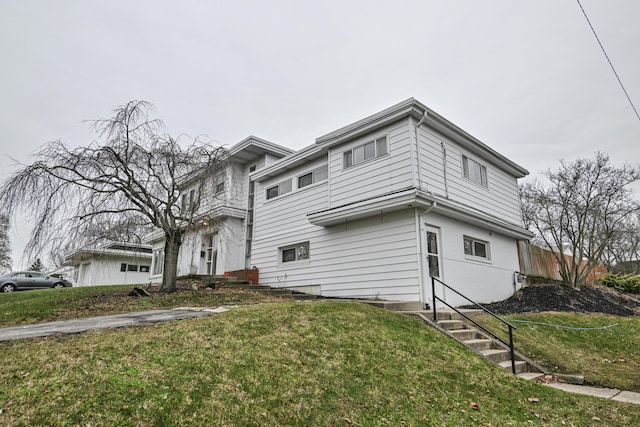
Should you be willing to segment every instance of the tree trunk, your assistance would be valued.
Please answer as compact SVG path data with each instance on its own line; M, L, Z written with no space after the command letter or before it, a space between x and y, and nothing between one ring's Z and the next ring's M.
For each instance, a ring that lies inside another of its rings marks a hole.
M160 291L163 292L173 292L177 290L176 282L177 272L178 253L182 242L182 237L181 233L174 233L170 234L168 232L165 236L165 248L164 267L162 283Z

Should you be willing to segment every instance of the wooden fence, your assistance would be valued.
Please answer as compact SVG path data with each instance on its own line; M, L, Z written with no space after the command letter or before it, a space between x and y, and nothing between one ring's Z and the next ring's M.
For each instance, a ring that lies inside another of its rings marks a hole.
M552 252L524 241L518 242L518 253L520 264L520 272L532 278L548 279L554 281L562 281L559 264ZM601 265L597 265L591 272L587 278L586 283L587 286L592 286L602 277L608 273L607 268ZM567 260L571 261L572 257L569 255L564 255ZM585 264L584 260L580 263Z

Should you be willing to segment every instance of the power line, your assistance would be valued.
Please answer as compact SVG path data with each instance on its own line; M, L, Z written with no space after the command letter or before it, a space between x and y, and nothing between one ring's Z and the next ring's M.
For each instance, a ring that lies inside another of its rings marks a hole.
M607 54L586 13L583 7L580 2L580 0L576 0L582 12L594 35L611 68L621 87L633 110L638 119L640 120L640 115L636 109L622 82L611 61Z

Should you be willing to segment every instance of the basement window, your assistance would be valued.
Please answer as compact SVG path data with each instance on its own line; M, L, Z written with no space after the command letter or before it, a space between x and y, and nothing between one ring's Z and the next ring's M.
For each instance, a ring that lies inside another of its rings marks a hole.
M302 242L297 244L283 247L279 249L279 261L282 263L286 263L305 260L309 260L309 242Z
M489 242L483 241L468 236L464 236L464 252L467 258L473 259L490 260Z

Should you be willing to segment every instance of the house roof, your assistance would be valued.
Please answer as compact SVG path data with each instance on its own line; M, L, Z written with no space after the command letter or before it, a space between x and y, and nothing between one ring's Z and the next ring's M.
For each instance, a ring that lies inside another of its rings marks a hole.
M88 247L79 249L66 257L65 264L72 264L76 261L84 260L94 256L98 256L102 257L107 256L120 257L127 257L141 259L151 259L152 253L152 245L139 244L120 242L116 242L103 247Z
M287 148L263 139L251 135L229 148L229 154L232 159L245 163L250 161L261 155L268 154L279 158L284 157L293 153L293 150Z
M500 166L520 179L529 174L528 170L510 160L423 104L414 98L409 98L386 109L315 139L317 144L326 147L330 147L373 131L403 118L411 116L418 121L424 119L423 123L455 141L472 153Z
M482 142L413 98L409 98L384 110L333 131L317 138L314 145L310 146L291 154L268 166L252 174L252 178L258 182L276 176L324 153L331 147L374 131L399 120L411 117L426 124L431 128L455 141L468 151L481 158L492 163L516 177L521 178L529 174L526 169L505 157Z

